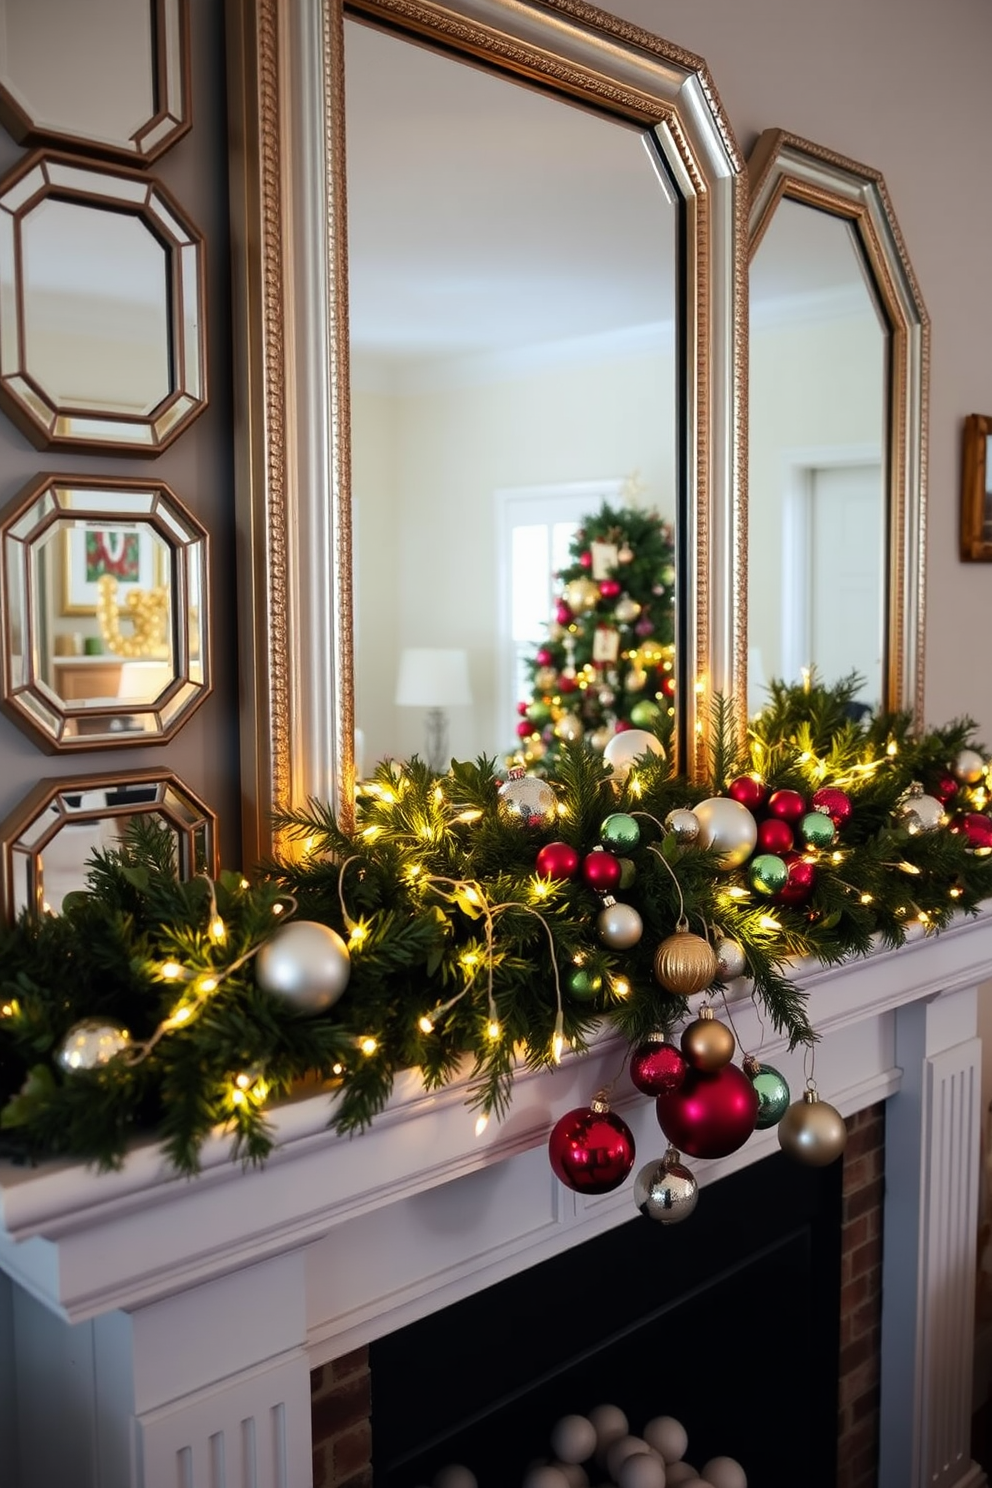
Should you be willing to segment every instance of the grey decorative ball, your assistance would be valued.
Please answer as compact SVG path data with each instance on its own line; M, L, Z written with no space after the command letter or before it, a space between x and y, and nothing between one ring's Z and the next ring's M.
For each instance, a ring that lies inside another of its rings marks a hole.
M670 1154L648 1163L637 1174L634 1185L634 1201L641 1213L662 1224L674 1224L688 1218L695 1209L698 1198L698 1186L692 1173L678 1161L678 1155Z
M896 807L897 820L912 834L932 831L939 827L944 819L944 805L936 798L924 793L907 795Z
M745 974L747 967L745 952L739 942L729 937L722 937L716 941L714 948L717 956L719 978L724 981L732 980Z
M627 949L638 943L643 933L643 924L641 916L635 908L628 904L618 903L609 896L604 906L597 915L596 926L598 937L604 944L613 949Z
M129 1032L119 1025L99 1018L91 1018L79 1022L70 1029L57 1050L55 1057L58 1065L64 1072L89 1071L100 1069L131 1043Z
M700 821L693 810L687 808L677 808L669 812L665 819L665 826L668 831L673 834L680 843L689 844L696 841L699 835L701 827Z
M969 747L961 750L955 758L953 768L956 778L963 783L974 784L980 780L985 770L985 761L979 752Z
M324 1012L334 1004L344 992L350 977L350 956L345 942L335 930L318 922L299 920L285 924L263 945L256 957L256 980L262 989L282 999L300 1013L311 1016Z

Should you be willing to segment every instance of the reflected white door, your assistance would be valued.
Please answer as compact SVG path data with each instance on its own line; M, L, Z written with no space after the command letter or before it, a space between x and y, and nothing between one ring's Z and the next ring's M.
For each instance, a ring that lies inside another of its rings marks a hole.
M883 504L881 467L877 464L820 467L809 472L809 658L823 682L831 683L855 670L867 680L861 698L875 706L880 701L882 680L883 602L879 577L883 570Z

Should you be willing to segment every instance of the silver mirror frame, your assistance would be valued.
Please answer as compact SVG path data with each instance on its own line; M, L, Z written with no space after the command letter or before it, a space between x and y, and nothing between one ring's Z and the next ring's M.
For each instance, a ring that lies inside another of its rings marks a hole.
M703 774L714 695L733 698L743 731L746 693L746 193L741 156L703 60L578 0L354 0L228 0L232 218L236 303L237 471L243 670L242 764L245 860L291 845L273 835L271 815L314 798L332 801L343 825L351 825L354 799L354 694L343 52L344 13L413 40L435 44L644 130L654 128L682 201L684 367L681 378L680 566L681 612L679 646L681 770Z
M886 627L883 705L890 710L909 711L917 728L924 722L926 484L928 443L929 319L881 173L778 128L762 132L747 162L751 197L749 257L753 258L779 202L785 198L848 220L856 234L873 284L878 307L888 327L887 530Z

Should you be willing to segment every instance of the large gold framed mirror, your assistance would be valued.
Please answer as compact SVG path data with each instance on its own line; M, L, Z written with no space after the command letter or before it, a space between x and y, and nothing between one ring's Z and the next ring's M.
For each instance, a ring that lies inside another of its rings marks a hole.
M763 682L777 676L797 683L809 668L828 684L856 672L864 681L855 701L861 710L900 709L923 720L925 508L929 321L880 173L778 129L762 133L750 158L749 569L749 708L761 706Z
M120 775L104 774L40 782L20 806L0 826L0 865L3 911L9 923L25 911L33 915L59 912L66 894L86 889L88 866L94 854L118 847L130 821L139 815L150 816L173 836L175 865L179 876L185 879L201 872L217 875L217 816L176 776L168 770L149 769Z
M141 172L38 152L27 157L0 181L0 405L36 447L157 455L174 440L206 406L206 387L203 240L161 184Z
M148 164L190 129L188 0L104 0L98 5L57 0L0 0L0 120L19 143L53 143Z
M571 463L543 447L506 477L513 486L625 477L650 460L647 501L674 518L677 530L677 764L692 773L702 769L713 696L719 691L743 705L745 650L742 471L746 203L737 148L702 60L577 0L355 0L231 0L236 282L242 290L240 519L245 565L243 631L252 666L243 729L247 852L270 849L269 813L313 797L332 800L345 823L352 819L356 729L379 729L356 714L355 655L362 666L362 708L395 703L398 643L465 646L492 731L482 751L497 755L507 738L491 692L497 662L465 604L493 613L494 485L503 477L452 408L432 428L435 453L444 447L439 431L459 427L460 444L447 443L446 507L406 508L407 491L378 507L372 491L383 449L367 415L386 378L416 399L414 372L439 382L452 368L423 367L430 358L487 360L490 389L495 361L520 348L480 340L459 293L488 308L498 334L515 335L530 306L534 345L561 348L627 331L629 341L668 315L667 344L646 353L667 365L669 393L642 404L639 427L607 455L585 447L593 419L609 425L624 394L568 404L558 422L572 437ZM658 283L609 319L546 318L572 282L583 300L598 241L609 250L601 287L622 299L621 277L642 285L652 253ZM492 234L513 192L531 205L510 271L518 280L517 300L492 274ZM424 149L407 148L408 127L390 121L414 89L440 102L433 79L445 89L446 122L417 136ZM430 183L432 213L444 210L446 259L421 213L430 145L449 179L460 128L464 139L458 192ZM401 606L395 560L374 573L387 542L403 553L414 610ZM554 204L570 193L585 215L555 221ZM454 512L473 543L470 563L443 511ZM438 486L437 458L410 477L422 487ZM551 424L544 395L531 401L531 426ZM388 718L367 755L394 747ZM522 426L503 423L503 441L521 451ZM385 611L390 636L382 644L367 626ZM383 169L400 195L383 198L374 170ZM611 159L633 194L619 204ZM427 616L427 605L448 590L449 610ZM410 400L392 422L418 423ZM571 243L551 233L571 223ZM375 657L386 656L378 685Z
M210 691L207 564L208 538L202 526L163 482L46 474L30 484L0 515L2 555L2 707L47 750L63 752L161 743L175 735Z

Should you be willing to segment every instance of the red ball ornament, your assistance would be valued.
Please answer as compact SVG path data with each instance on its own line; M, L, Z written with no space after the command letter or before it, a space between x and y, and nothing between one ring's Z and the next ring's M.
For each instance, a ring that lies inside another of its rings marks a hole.
M523 720L516 725L516 733L519 738L524 739L529 737L536 732L533 723L529 721Z
M558 841L545 844L536 855L536 870L539 876L559 880L570 879L577 873L581 859L579 853L572 845Z
M665 1041L649 1040L634 1049L631 1055L629 1068L632 1082L643 1094L656 1097L675 1093L683 1084L688 1068L687 1060L679 1048Z
M553 652L548 647L541 647L536 654L536 661L539 665L544 666L553 664L554 660Z
M549 1155L552 1169L563 1184L579 1193L595 1195L610 1192L621 1184L631 1171L635 1158L634 1137L625 1122L612 1112L604 1099L596 1097L587 1108L577 1108L569 1112L556 1123L549 1138Z
M981 813L973 812L967 814L954 824L951 830L964 836L969 847L974 849L992 847L992 819Z
M567 626L571 624L574 618L571 608L563 600L559 600L556 604L555 618L558 624L563 626Z
M746 775L732 779L727 788L727 793L730 797L746 807L753 812L763 806L768 796L767 786L758 777L751 775Z
M624 719L617 719L613 726L616 734L630 729L635 726L628 720Z
M665 696L670 698L674 696L676 688L675 676L669 673L663 679L661 685L661 689Z
M775 902L791 906L797 906L806 902L814 887L816 874L814 865L808 862L798 854L791 853L784 855L789 875L785 886L773 896Z
M853 809L850 797L842 790L836 787L822 787L812 794L811 803L813 810L827 814L837 829L843 827L850 819Z
M589 887L599 892L609 893L619 885L622 869L621 861L612 854L602 849L596 849L584 858L581 865L582 877Z
M517 711L520 716L526 716L531 705L528 701L524 700L517 703Z
M769 814L791 824L796 824L806 812L806 804L804 798L799 792L789 789L781 789L773 792L767 802L767 810Z
M586 550L579 557L579 563L582 568L587 570L591 568L592 564L592 556L591 551Z
M778 817L769 817L758 824L756 851L760 853L769 853L781 856L791 851L794 845L794 833L789 823Z
M929 793L935 796L941 803L946 805L956 794L959 788L959 783L952 774L942 774L933 785Z
M578 683L575 677L569 676L563 674L558 677L556 685L559 693L566 694L573 693L578 688Z
M600 593L604 599L613 599L618 597L622 591L622 587L619 581L612 578L608 578L599 582Z
M759 1107L759 1096L753 1084L737 1065L728 1064L711 1074L690 1068L680 1089L671 1094L659 1096L656 1102L657 1119L663 1133L679 1151L698 1158L718 1158L728 1155L741 1147L755 1129Z

